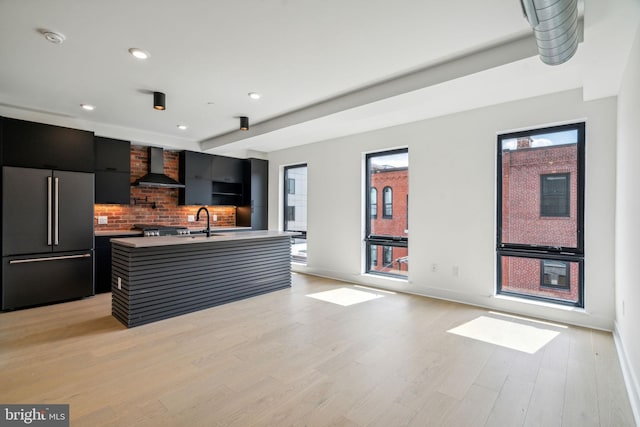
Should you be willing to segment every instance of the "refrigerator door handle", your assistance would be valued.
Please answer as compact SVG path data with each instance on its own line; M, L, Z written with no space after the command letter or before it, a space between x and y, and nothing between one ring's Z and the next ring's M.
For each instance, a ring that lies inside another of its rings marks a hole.
M8 264L18 264L38 262L51 261L63 260L72 259L92 257L90 253L86 253L84 254L75 255L61 256L54 257L32 258L26 259L10 260Z
M54 229L54 245L59 245L59 178L55 176L54 207L54 216L55 220Z
M47 179L47 184L48 188L47 195L47 245L52 246L52 178L50 175Z

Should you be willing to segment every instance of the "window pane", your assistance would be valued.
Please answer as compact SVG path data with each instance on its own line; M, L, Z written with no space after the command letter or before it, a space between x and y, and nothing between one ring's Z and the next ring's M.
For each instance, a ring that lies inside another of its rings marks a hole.
M296 231L304 233L304 235L295 237L292 241L292 260L296 262L306 263L307 257L307 243L306 239L307 223L307 165L298 165L284 168L284 181L285 185L284 194L285 203L284 210L284 231Z
M376 218L377 216L377 189L375 188L371 188L370 194L370 198L371 218Z
M393 154L369 156L369 172L368 183L370 188L382 189L382 215L372 218L369 225L369 235L408 237L408 231L406 227L408 184L408 152L402 152Z
M292 239L291 253L292 257L292 261L306 264L307 260L307 242L306 238L302 237L296 237Z
M578 244L577 237L578 223L577 204L578 194L577 180L578 166L578 130L573 130L501 140L502 194L502 228L501 233L502 243L576 248Z
M405 247L398 247L382 245L373 245L369 245L369 265L368 272L376 272L395 275L408 276L408 249Z
M562 301L575 305L580 301L580 290L579 286L580 272L580 261L542 260L538 258L507 256L502 256L500 264L501 272L501 293L507 293L518 294Z

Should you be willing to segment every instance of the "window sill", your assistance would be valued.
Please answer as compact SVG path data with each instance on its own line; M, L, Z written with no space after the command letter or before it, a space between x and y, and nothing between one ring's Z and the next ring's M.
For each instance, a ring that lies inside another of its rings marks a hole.
M503 295L494 295L493 297L500 300L515 302L530 305L560 310L562 311L579 313L583 314L587 314L586 308L568 306L568 305L550 303L550 302L532 300L524 298L520 298L511 296Z
M409 283L408 278L399 277L388 275L382 275L367 273L362 273L361 276L364 277L369 278L386 280L393 281L406 284Z

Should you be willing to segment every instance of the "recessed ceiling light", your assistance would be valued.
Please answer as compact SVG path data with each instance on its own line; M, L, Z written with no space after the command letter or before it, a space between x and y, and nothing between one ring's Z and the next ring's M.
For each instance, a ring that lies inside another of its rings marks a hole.
M177 127L178 129L183 130L187 130L188 128L188 126L183 124L178 124Z
M131 55L137 58L142 60L147 59L151 56L150 55L147 51L137 48L131 48L128 50Z
M251 92L247 95L252 99L256 100L261 98L261 95L259 93Z
M95 108L95 106L88 104L81 104L81 108L82 108L88 111L93 111Z

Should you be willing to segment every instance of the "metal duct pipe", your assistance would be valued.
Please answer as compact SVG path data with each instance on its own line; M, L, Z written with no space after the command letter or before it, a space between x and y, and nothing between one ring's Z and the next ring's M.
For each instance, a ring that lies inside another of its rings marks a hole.
M577 50L578 44L578 13L577 0L520 0L525 16L534 30L538 50L541 60L547 65L559 65L569 60Z

